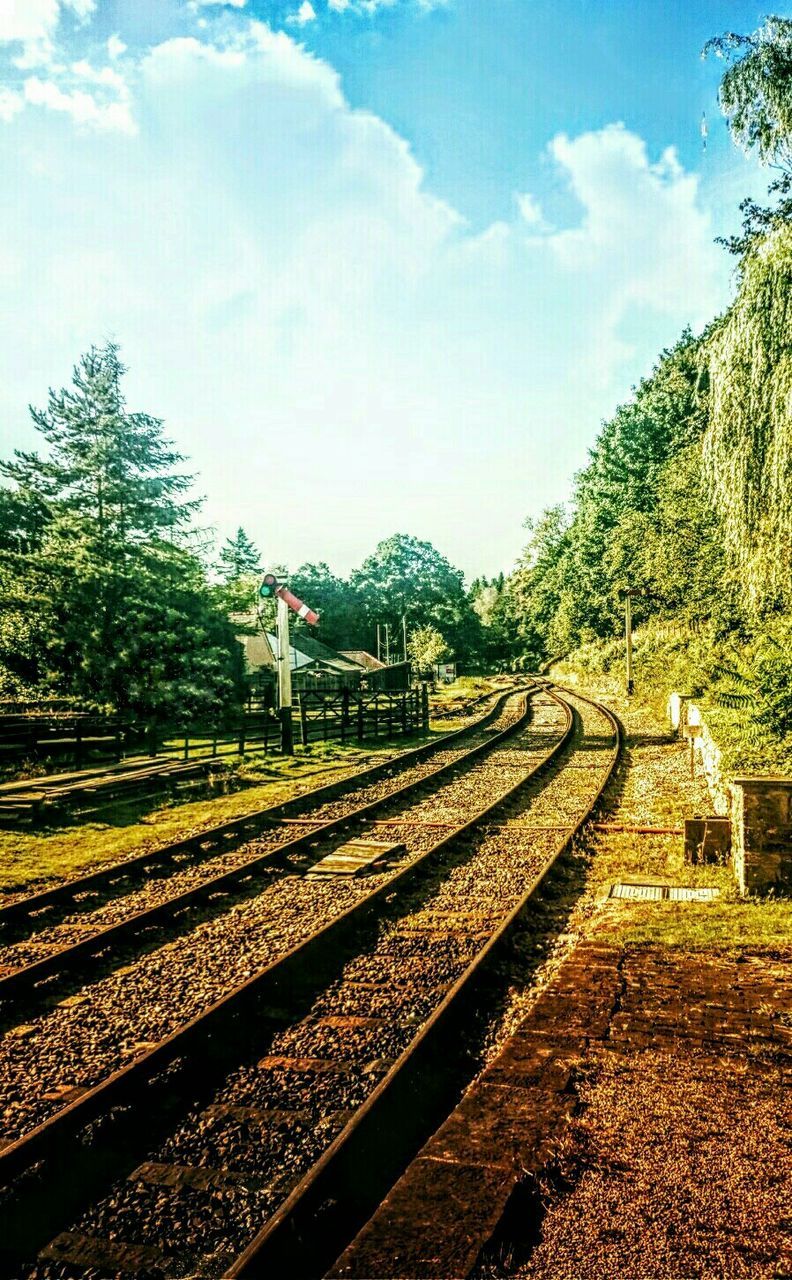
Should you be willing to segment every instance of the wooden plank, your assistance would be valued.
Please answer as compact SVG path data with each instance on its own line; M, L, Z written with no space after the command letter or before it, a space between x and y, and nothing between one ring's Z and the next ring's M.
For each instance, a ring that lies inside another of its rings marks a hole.
M76 1232L64 1232L55 1238L39 1255L43 1259L72 1264L76 1266L97 1268L100 1273L133 1273L152 1268L159 1268L167 1273L169 1261L158 1249L149 1246L133 1245L118 1241L110 1241Z
M360 874L383 860L392 858L406 852L406 844L366 839L354 839L342 845L309 868L308 875L329 875L352 876Z

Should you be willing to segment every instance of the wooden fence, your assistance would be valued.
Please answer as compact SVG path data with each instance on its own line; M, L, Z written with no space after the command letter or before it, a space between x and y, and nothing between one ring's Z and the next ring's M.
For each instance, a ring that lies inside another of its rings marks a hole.
M267 753L280 750L280 724L274 709L254 699L237 725L148 726L85 714L0 716L0 771L12 772L24 763L79 769L98 762L112 763L139 758L187 760L243 754ZM428 695L424 687L399 691L369 691L342 689L335 691L304 691L294 695L295 738L304 745L318 741L361 741L406 736L428 726Z
M395 691L367 691L343 689L335 693L303 691L296 695L295 708L301 743L305 745L315 740L332 741L363 740L407 736L428 727L428 694L425 686L415 689Z

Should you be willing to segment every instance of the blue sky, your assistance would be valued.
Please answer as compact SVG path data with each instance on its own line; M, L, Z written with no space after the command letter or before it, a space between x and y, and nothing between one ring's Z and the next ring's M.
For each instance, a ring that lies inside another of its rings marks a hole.
M0 271L4 300L0 354L0 448L34 445L26 405L43 403L47 386L64 384L80 351L113 335L129 365L129 406L159 414L198 474L207 519L223 537L242 524L271 561L326 560L339 572L358 564L379 539L399 530L431 540L470 575L510 568L525 539L522 521L566 497L600 424L687 324L700 329L731 297L733 263L712 239L737 228L739 198L763 192L767 176L733 148L716 105L720 63L698 56L708 35L755 29L766 11L753 4L642 0L250 0L0 0ZM703 111L710 127L706 151L699 131Z

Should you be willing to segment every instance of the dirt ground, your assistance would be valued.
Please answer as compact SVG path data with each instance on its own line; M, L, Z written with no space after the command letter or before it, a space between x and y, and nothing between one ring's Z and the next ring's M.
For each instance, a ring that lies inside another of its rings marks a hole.
M788 1087L792 1058L792 953L733 957L671 953L645 947L598 949L595 964L585 942L559 971L524 1024L519 1038L522 1048L565 1025L574 1042L571 1073L561 1087L569 1102L561 1126L552 1091L544 1097L553 1122L543 1163L530 1172L539 1192L539 1222L516 1222L499 1249L505 1272L528 1280L672 1280L792 1276L792 1095ZM612 1007L602 1020L602 965L618 976Z

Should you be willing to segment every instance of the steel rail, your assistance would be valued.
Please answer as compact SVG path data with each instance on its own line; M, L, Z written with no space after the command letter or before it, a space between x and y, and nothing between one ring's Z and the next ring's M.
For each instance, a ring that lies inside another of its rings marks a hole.
M360 805L341 816L316 825L301 835L291 838L260 854L254 855L238 866L214 876L155 905L143 908L126 919L106 926L0 978L0 1001L8 1004L27 995L37 994L31 990L39 983L74 969L84 961L111 946L117 947L157 925L162 924L214 894L227 894L241 882L268 867L282 863L316 841L334 836L350 825L362 821L395 801L402 799L458 768L464 768L490 747L490 742L484 741L455 759L447 762L423 777L407 782L386 795ZM466 727L464 733L470 733L473 727Z
M278 805L267 807L154 849L149 849L123 862L102 868L0 906L0 929L58 904L129 878L149 867L195 851L210 852L212 847L228 849L255 835L269 822L276 822L287 816L295 816L331 800L342 797L345 792L381 779L392 771L399 772L434 752L446 749L457 740L483 727L498 714L506 699L519 690L509 689L500 694L491 710L472 723L338 780L310 790Z
M600 711L612 728L614 746L597 789L582 819L567 828L563 837L513 909L506 916L409 1045L328 1148L226 1272L224 1280L246 1280L265 1275L289 1275L290 1280L314 1280L324 1274L371 1215L406 1166L447 1113L447 1105L460 1081L449 1068L454 1045L463 1034L482 982L522 918L533 897L595 811L620 759L624 737L619 720L608 708L573 691L562 691Z
M127 1065L119 1069L0 1152L0 1187L5 1188L0 1205L0 1258L16 1263L31 1254L30 1239L44 1243L52 1214L60 1212L60 1204L84 1198L114 1175L120 1146L148 1141L167 1107L182 1107L239 1059L242 1046L261 1033L262 1020L250 1016L265 1005L284 1007L299 1011L304 1001L333 979L355 948L355 934L399 893L425 873L440 852L459 839L511 797L513 786L354 904ZM529 719L531 690L510 690L507 697L522 696L524 704L520 718L472 750L477 755L488 752L525 726ZM529 773L532 778L563 749L572 731L571 714L564 733ZM142 1096L145 1104L142 1112L132 1106Z

